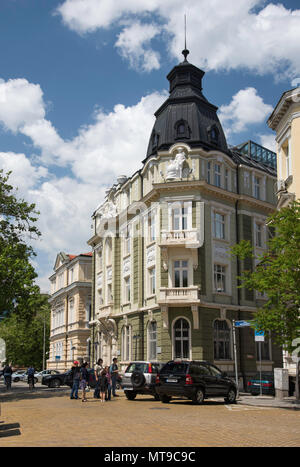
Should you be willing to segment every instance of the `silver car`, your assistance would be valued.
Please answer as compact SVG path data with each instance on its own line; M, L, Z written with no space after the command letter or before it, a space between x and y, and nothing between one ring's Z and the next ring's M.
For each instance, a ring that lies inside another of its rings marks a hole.
M150 395L154 396L155 400L159 400L159 397L156 392L155 387L155 383L156 377L162 367L163 367L164 363L159 362L141 361L135 361L130 363L125 372L122 378L121 386L128 400L134 400L137 394Z

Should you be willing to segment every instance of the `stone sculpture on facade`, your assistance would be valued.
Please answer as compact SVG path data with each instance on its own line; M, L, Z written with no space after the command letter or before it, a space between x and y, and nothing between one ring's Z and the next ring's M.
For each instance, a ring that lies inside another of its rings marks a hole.
M168 164L166 175L166 180L182 179L184 162L186 161L186 156L182 147L177 148L177 154L175 157L175 159Z

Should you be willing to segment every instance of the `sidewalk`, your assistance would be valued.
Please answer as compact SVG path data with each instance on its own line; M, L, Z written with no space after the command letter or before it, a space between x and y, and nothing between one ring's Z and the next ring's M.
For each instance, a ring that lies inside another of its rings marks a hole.
M246 393L240 393L237 400L237 404L261 407L280 408L288 409L293 410L300 410L300 401L296 401L295 397L287 397L282 400L274 398L276 397L264 395L252 396Z

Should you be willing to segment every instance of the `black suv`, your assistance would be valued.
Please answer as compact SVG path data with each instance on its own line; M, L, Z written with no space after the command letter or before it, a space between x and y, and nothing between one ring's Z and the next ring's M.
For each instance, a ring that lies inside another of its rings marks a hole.
M169 403L173 396L178 397L184 397L190 399L196 404L202 404L205 398L213 396L223 396L226 403L234 403L236 399L237 389L235 382L231 379L223 372L215 366L207 362L197 361L180 361L174 360L167 363L161 370L159 374L156 378L156 391L159 395L160 399L163 403Z

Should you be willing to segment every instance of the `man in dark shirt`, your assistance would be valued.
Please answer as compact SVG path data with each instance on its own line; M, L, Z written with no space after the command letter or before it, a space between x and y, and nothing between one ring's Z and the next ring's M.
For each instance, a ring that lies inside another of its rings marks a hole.
M78 361L74 361L74 365L71 370L71 377L73 384L72 383L72 388L70 396L70 399L78 399L78 394L80 379L80 372L79 363Z
M10 390L11 388L12 373L13 373L11 366L8 364L4 367L3 374L7 390Z
M117 358L114 358L113 361L112 365L111 365L109 370L111 377L112 393L113 397L118 397L118 395L116 393L116 387L118 376L118 371Z

